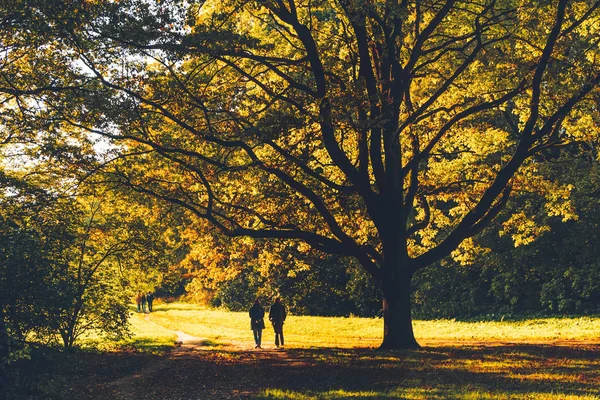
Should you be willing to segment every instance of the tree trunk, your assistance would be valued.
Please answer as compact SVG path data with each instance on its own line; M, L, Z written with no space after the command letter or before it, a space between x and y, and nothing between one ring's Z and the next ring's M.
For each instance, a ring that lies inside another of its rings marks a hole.
M386 267L388 273L384 275L384 281L382 286L383 298L384 330L383 342L381 346L382 349L415 349L420 347L415 338L412 325L411 308L411 287L412 273L408 272L406 267L404 267L398 263L394 263L391 268L388 264Z

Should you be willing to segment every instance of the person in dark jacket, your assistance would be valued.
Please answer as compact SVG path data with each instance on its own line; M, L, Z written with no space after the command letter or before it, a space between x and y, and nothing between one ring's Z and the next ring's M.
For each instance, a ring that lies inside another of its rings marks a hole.
M142 307L142 311L145 313L147 312L146 310L147 300L146 293L142 293L141 302Z
M260 304L259 299L256 299L253 306L249 309L249 314L251 321L251 328L253 332L254 336L255 344L256 344L255 348L261 348L262 331L265 327L264 318L265 310Z
M148 293L146 296L147 300L148 312L152 312L153 310L153 303L154 297L153 293Z
M286 310L281 302L281 298L277 297L272 305L271 305L269 313L269 319L273 326L275 333L275 343L276 347L279 347L280 343L283 348L284 344L283 325L286 318Z

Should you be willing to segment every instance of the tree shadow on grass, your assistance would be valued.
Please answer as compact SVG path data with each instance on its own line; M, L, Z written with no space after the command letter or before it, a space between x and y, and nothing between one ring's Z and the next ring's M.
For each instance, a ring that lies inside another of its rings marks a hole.
M138 398L161 399L230 399L245 398L268 399L391 399L417 398L421 399L482 398L516 399L543 396L557 400L569 395L593 398L600 395L600 346L574 346L524 345L520 344L496 346L451 346L429 347L413 351L379 351L371 349L351 349L329 348L272 350L233 350L198 348L188 351L184 357L169 358L147 355L102 355L90 365L80 360L77 369L78 378L52 398L71 399L125 399ZM125 385L114 385L115 380L128 374L137 376ZM148 364L162 362L159 367L147 369Z
M510 346L444 347L426 348L416 351L390 352L334 349L312 350L301 355L306 358L320 360L310 374L314 379L311 385L283 380L255 398L317 398L321 399L364 398L414 398L443 399L465 397L515 398L542 395L554 395L556 399L563 398L567 395L596 396L600 394L600 374L598 370L600 351L599 347L576 348L535 345L508 345Z

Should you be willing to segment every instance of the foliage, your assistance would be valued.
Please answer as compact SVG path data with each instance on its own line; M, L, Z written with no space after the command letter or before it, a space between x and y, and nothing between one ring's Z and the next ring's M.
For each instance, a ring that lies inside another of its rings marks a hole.
M580 314L594 314L599 312L600 290L596 277L600 271L596 256L600 239L598 235L598 163L584 157L574 159L570 157L560 159L546 168L544 174L577 183L570 198L578 218L564 223L560 217L545 216L544 205L534 196L520 196L514 200L534 215L547 227L547 231L530 244L515 247L516 242L509 237L497 235L502 221L508 219L508 215L501 216L498 225L490 227L477 241L481 246L490 250L479 254L469 266L450 261L424 270L415 277L415 313L422 318L471 318L489 315Z
M143 285L153 285L168 253L161 239L163 231L159 219L149 219L141 203L134 213L125 206L126 192L118 193L99 186L79 185L76 194L69 194L70 185L48 187L45 180L48 176L40 171L41 162L20 169L13 166L2 169L0 203L0 387L8 396L18 389L17 399L26 392L28 396L44 390L38 386L38 377L45 374L44 365L47 361L44 351L39 349L39 344L54 344L59 337L64 347L72 348L82 336L94 334L110 338L122 338L128 335L129 303L133 293Z
M523 193L508 204L510 209L521 208L536 219L546 232L526 245L519 244L512 235L499 235L499 231L506 229L509 213L503 213L495 224L474 240L471 250L418 272L413 283L414 315L418 318L453 318L472 319L535 315L580 314L593 314L598 312L599 290L596 277L598 273L596 244L600 243L597 233L598 165L590 152L572 147L562 149L547 166L539 169L545 181L567 181L575 184L570 197L571 211L576 217L565 222L561 216L548 216L547 204L534 194ZM216 253L237 252L236 260L225 258L218 271L226 269L238 271L236 276L229 274L212 283L202 279L189 286L190 293L202 292L212 286L211 299L199 302L216 306L224 306L232 310L244 310L256 294L267 303L274 294L283 295L293 313L303 315L375 315L380 309L380 294L361 269L350 260L299 253L294 246L282 246L273 251L268 244L261 242L244 250L236 247L236 241L223 240L220 247L211 246L214 251L203 262L216 259ZM216 279L218 275L200 264L197 272ZM533 236L534 232L521 230L519 241ZM277 253L278 257L255 256L260 252ZM269 269L264 265L270 262L275 262ZM332 300L323 302L329 296Z
M353 259L322 254L290 242L279 242L243 239L231 239L213 234L199 236L192 226L187 246L189 251L180 264L181 269L187 271L184 277L194 277L186 286L186 297L194 302L215 307L224 307L233 311L245 310L257 297L265 304L270 304L276 296L280 296L284 298L290 311L296 314L311 315L375 315L381 308L379 291Z
M245 310L258 295L263 304L270 304L277 295L283 297L290 312L299 315L343 316L352 315L374 316L380 309L380 295L361 269L352 266L352 260L329 257L323 259L314 257L312 267L299 271L291 271L285 267L270 268L270 275L263 275L265 270L249 264L234 278L219 283L211 297L210 305L218 307L223 306L230 310L237 311ZM187 289L193 293L195 286L205 291L205 286L200 283L193 283Z
M45 216L44 211L53 201L52 197L34 187L13 180L1 174L1 187L11 191L11 195L0 197L0 388L10 387L13 377L10 372L14 363L29 357L29 348L24 343L29 333L49 326L43 310L51 293L45 282L53 260L52 237L66 237L65 226L62 222L51 218L44 233L39 227Z
M3 249L2 253L5 257L1 265L4 318L8 324L10 335L23 342L30 333L35 332L42 337L51 338L52 334L60 333L66 346L70 347L79 333L79 326L83 324L82 316L87 319L88 328L103 328L107 331L118 331L124 324L123 318L116 318L121 312L118 290L111 288L111 282L106 276L101 281L98 261L85 264L90 253L95 252L87 238L93 233L88 229L77 231L84 218L78 206L55 198L33 209L30 201L25 208L21 193L3 199L2 212L11 215L10 220L4 219ZM9 209L8 203L17 202Z
M21 347L32 334L39 340L52 341L55 335L59 335L65 347L72 347L80 336L90 331L97 331L120 337L127 334L128 303L134 291L157 281L161 263L165 262L166 247L162 246L160 221L146 218L141 203L135 213L124 207L125 193L112 192L97 186L79 187L79 192L71 196L40 184L28 183L25 174L22 179L12 170L13 178L6 177L3 183L4 196L0 197L0 212L2 225L0 271L2 317L8 336L18 341Z

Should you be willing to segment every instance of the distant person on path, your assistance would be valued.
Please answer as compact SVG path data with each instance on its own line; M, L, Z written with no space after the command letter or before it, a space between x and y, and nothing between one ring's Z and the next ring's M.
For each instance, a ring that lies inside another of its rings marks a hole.
M261 348L262 331L265 327L264 318L265 312L264 308L260 304L259 299L256 299L253 305L249 310L249 314L251 321L251 328L253 332L254 336L255 344L256 344L255 348Z
M154 296L152 293L148 293L146 297L147 300L148 312L152 312L153 310L153 306L152 308Z
M142 293L140 292L138 292L135 299L137 304L137 308L138 312L141 312L142 300Z
M284 346L283 325L286 318L286 312L285 307L281 304L281 300L278 296L272 305L271 305L269 313L269 319L273 326L275 333L275 344L278 348L281 342L282 347Z
M146 312L147 298L145 293L142 293L141 304L142 302L142 309L145 314Z

